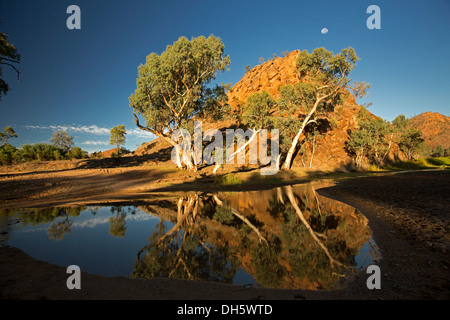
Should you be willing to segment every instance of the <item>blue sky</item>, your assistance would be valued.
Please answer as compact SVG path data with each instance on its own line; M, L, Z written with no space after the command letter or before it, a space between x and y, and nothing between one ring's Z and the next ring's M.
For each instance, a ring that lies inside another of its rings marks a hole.
M373 103L369 111L391 122L399 113L410 117L429 111L450 115L450 32L450 2L446 0L420 1L365 0L293 1L218 1L66 0L4 1L0 0L0 31L6 33L21 55L19 83L14 72L3 65L3 77L12 88L0 102L0 129L11 125L20 137L9 141L17 148L26 143L49 142L53 131L61 128L74 136L76 145L89 152L109 149L109 129L123 123L128 131L126 147L134 150L138 144L152 140L147 133L136 128L128 101L136 86L137 68L151 52L160 53L181 36L192 37L213 34L221 38L231 59L230 71L218 75L217 81L234 84L243 76L246 65L256 66L260 57L268 59L283 52L298 49L311 51L319 46L335 52L352 45L361 59L352 75L354 80L371 83L368 101ZM66 27L67 7L74 4L81 8L81 30L70 30ZM381 8L381 30L370 30L366 27L367 7L373 4ZM329 28L327 34L320 33L323 27Z

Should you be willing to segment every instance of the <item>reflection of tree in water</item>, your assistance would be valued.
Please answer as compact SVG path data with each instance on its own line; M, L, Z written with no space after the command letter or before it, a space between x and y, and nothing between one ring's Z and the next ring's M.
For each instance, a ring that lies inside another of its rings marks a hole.
M113 206L110 210L113 214L117 211L116 215L109 218L110 227L109 231L111 235L118 238L122 238L125 236L126 230L126 218L127 214L123 211L123 207L117 207ZM135 211L131 213L134 215Z
M322 205L315 191L294 193L295 189L289 186L277 189L268 202L266 208L275 226L266 225L258 216L258 207L255 215L250 212L240 212L230 199L234 195L220 194L198 194L180 198L175 207L171 229L162 220L149 240L149 244L139 251L133 276L139 278L167 277L231 282L239 265L252 275L261 286L274 287L331 288L336 286L340 278L355 265L354 258L363 242L367 241L370 236L370 231L366 225L357 223L350 227L349 216L332 211L332 206ZM357 234L363 234L366 239L352 239L356 227L365 229ZM334 210L341 210L338 205Z
M132 277L145 279L159 277L215 281L227 283L231 283L238 267L237 261L231 257L229 248L225 247L218 248L206 242L207 231L199 216L200 212L199 208L201 195L197 194L178 199L177 212L173 227L168 230L166 225L162 219L149 239L150 243L138 252L134 271ZM210 205L208 199L204 199L205 209Z
M102 206L93 206L87 207L81 206L79 207L53 207L33 209L10 209L0 210L0 217L7 217L17 215L19 220L23 226L30 225L36 226L42 224L51 223L47 230L50 239L57 241L62 240L66 234L70 233L73 222L70 217L74 218L79 216L84 211L89 212L94 216L101 207ZM112 214L117 213L109 219L110 225L110 234L119 238L124 238L126 230L125 221L127 213L123 212L123 207L119 206L112 206L110 210ZM128 213L135 214L135 209L128 207Z
M339 279L355 265L355 257L358 253L360 246L353 246L352 229L344 230L348 225L348 218L338 212L324 210L315 191L305 192L296 195L291 185L283 188L278 188L277 193L269 202L268 212L275 218L282 222L281 227L280 244L277 249L279 259L286 268L284 274L293 281L300 281L305 278L317 288L325 288L330 289L337 286ZM272 271L257 276L268 286L277 286L273 283L266 283ZM361 225L364 227L365 241L370 237L370 231L367 226Z
M281 187L277 189L255 193L228 193L212 194L200 193L184 196L174 201L159 198L143 209L161 218L147 244L138 253L132 276L138 278L166 277L188 279L196 279L231 283L240 266L261 285L271 287L315 289L323 288L330 289L336 287L342 275L347 274L355 264L355 257L364 242L370 238L370 230L367 225L367 220L354 209L318 197L315 191L293 187ZM22 224L52 223L47 231L51 239L60 240L71 231L72 221L71 216L76 217L83 211L91 210L94 215L100 207L76 208L47 208L36 210L14 210L19 216ZM109 219L110 234L121 239L126 233L126 215L135 213L133 207L129 206L127 213L123 207L111 207L112 215ZM12 211L0 211L0 216L12 216Z
M64 218L64 220L54 221L48 228L47 231L50 239L57 241L62 240L66 234L70 233L73 221L69 220L69 216L75 217L79 216L84 209L83 207L72 207L68 208L50 208L46 209L53 212L53 213L57 212L54 219L55 220L57 216L59 219L62 215ZM34 216L37 217L42 213L39 209L38 212L34 211Z
M27 209L6 209L0 210L0 216L4 217L9 216L17 215L18 218L23 226L30 225L34 226L47 223L52 222L56 219L62 217L69 217L67 216L77 217L81 212L85 210L85 207L47 207L49 208Z

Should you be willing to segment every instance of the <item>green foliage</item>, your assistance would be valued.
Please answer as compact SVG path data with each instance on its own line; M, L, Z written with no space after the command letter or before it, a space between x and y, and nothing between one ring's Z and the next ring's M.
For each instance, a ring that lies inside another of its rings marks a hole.
M423 139L421 130L417 130L410 124L408 119L403 115L400 115L393 120L393 125L395 129L396 133L395 140L401 149L405 154L410 161L421 156L428 156L431 152L425 144Z
M125 138L126 132L126 130L124 125L119 125L114 127L113 127L110 132L110 142L108 142L112 145L115 145L117 148L117 155L120 155L121 146L125 144L126 136Z
M109 218L110 226L110 227L109 231L111 235L117 238L122 238L125 236L126 230L127 229L125 225L126 223L126 213L120 212L118 211L117 215Z
M67 132L62 130L58 130L52 134L51 142L53 146L59 149L63 149L66 153L70 153L70 151L73 145L74 145L74 140L73 142L74 137L67 134Z
M252 128L263 128L268 129L273 126L273 120L271 116L277 104L275 99L266 91L262 91L254 94L248 97L246 105L244 112L244 123Z
M4 146L10 138L17 137L17 135L13 128L9 126L3 129L3 131L0 131L0 147Z
M292 139L292 144L286 156L285 165L285 169L289 169L301 135L309 124L317 122L318 119L328 117L330 112L338 105L343 103L345 97L348 93L347 89L351 88L349 74L354 68L359 59L356 54L353 48L349 47L336 54L323 48L316 48L310 54L305 50L300 53L298 57L296 72L301 80L298 84L284 86L280 90L281 96L278 102L281 110L284 114L285 118L294 118L298 124L299 130ZM358 83L355 85L358 89L359 94L363 94L368 87L362 87Z
M88 153L80 148L78 147L73 147L71 151L71 154L72 158L77 159L83 159L88 158ZM61 155L58 159L55 154L55 160L61 159ZM60 151L56 151L54 152L58 152Z
M78 147L74 147L71 152L71 157L65 149L58 148L53 145L41 143L31 145L27 143L18 149L8 144L7 144L0 148L0 165L7 165L30 161L49 161L70 159L70 157L77 159L83 159L88 157L88 153L80 148Z
M392 129L390 124L384 120L380 118L372 116L363 106L357 114L359 128L351 132L347 145L348 149L356 156L356 164L361 167L362 158L366 157L373 163L378 166L381 165L383 157L390 147L387 137L388 137Z
M0 148L0 164L3 165L8 165L16 162L19 158L19 150L13 146L7 143L1 147Z
M21 161L45 161L58 160L62 157L66 158L67 154L65 150L58 148L53 145L46 144L42 143L38 143L32 145L26 144L21 147L19 151Z
M441 145L439 145L431 151L431 156L434 157L446 157L450 156L450 148L445 148Z
M138 255L138 259L131 277L141 279L149 279L157 277L164 278L172 278L196 280L213 281L225 283L231 283L238 268L238 263L236 258L231 255L229 248L226 247L220 248L215 247L206 243L206 233L200 231L195 233L189 228L183 229L183 235L179 241L174 237L166 237L162 243L154 244L166 229L162 228L149 237L150 244L141 250L142 254Z
M225 206L217 206L213 217L220 222L226 224L230 222L234 219L234 216L230 208L229 208Z
M389 170L416 170L436 168L440 167L449 168L450 166L450 157L441 157L439 158L421 158L410 161L400 161L388 163L385 168Z
M118 148L125 143L126 137L125 138L126 133L125 126L123 125L119 125L114 127L113 127L110 132L110 144L112 145L116 145Z
M220 38L211 35L207 38L202 36L189 40L183 36L171 45L167 46L166 50L160 55L153 53L147 56L146 63L138 67L137 90L129 97L130 105L134 112L141 115L145 120L148 129L158 135L166 135L166 130L170 132L181 126L195 115L208 109L210 113L221 112L221 102L225 99L224 92L218 86L214 89L207 90L207 84L216 77L217 71L224 71L230 64L230 56L224 56L224 46Z
M450 156L446 156L448 157L429 158L426 159L428 163L429 163L436 166L450 166Z
M104 158L104 154L100 151L95 151L97 152L93 152L92 155L91 153L89 157L93 159L100 159Z
M268 287L274 288L278 288L283 283L284 279L288 274L288 272L284 266L280 264L279 260L281 255L281 251L280 248L269 247L268 245L261 243L252 252L252 264L255 270L254 276L257 281L261 284Z
M8 43L8 36L0 31L0 101L3 95L7 94L9 90L9 86L2 78L2 65L6 65L15 70L17 74L17 78L19 79L19 74L20 74L15 65L20 63L20 56L17 52L17 48L12 44Z
M301 78L306 77L312 82L316 84L330 85L332 87L325 88L324 92L330 93L334 90L333 86L337 86L344 87L349 84L350 80L348 77L359 59L356 54L353 48L349 47L349 48L344 49L338 54L334 54L324 48L317 48L313 50L311 54L305 50L300 53L297 62L297 71Z
M333 118L330 119L330 125L332 129L338 128L336 127L340 124L339 123L337 119L333 117Z

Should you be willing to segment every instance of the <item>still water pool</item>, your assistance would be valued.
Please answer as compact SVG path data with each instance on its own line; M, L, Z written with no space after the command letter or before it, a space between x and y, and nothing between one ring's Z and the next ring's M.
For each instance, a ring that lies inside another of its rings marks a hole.
M281 187L262 191L205 193L169 193L154 195L147 201L108 206L58 207L34 209L9 209L0 211L0 242L23 250L36 259L63 266L77 265L85 272L107 276L122 276L145 279L158 277L213 281L237 284L251 284L265 287L311 289L316 290L338 288L353 274L373 263L379 256L366 217L353 207L319 195L315 190L328 184L325 182Z

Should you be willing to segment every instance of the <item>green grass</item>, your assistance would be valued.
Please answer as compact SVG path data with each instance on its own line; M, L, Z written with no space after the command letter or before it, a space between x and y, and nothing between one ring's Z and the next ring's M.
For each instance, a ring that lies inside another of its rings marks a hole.
M229 173L224 175L218 176L215 178L215 182L220 185L233 185L242 184L243 182L238 176L232 173Z
M391 170L412 170L429 169L442 167L446 168L450 168L450 157L441 157L439 158L424 158L416 159L412 161L401 161L390 163L386 165L386 169Z
M258 183L265 184L269 184L280 183L281 180L282 182L282 179L279 174L271 175L262 175L258 172L252 174L247 178L245 183L248 184L260 184Z

